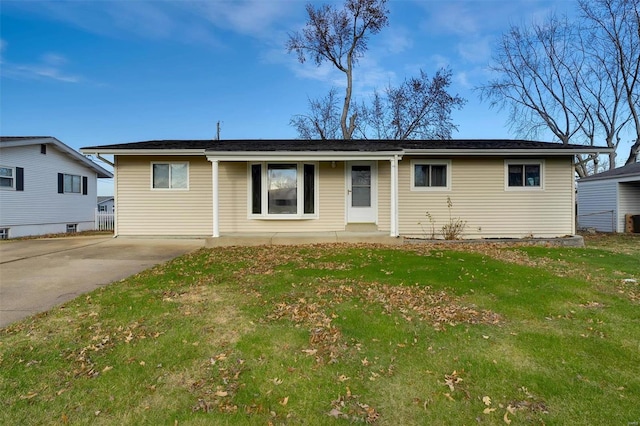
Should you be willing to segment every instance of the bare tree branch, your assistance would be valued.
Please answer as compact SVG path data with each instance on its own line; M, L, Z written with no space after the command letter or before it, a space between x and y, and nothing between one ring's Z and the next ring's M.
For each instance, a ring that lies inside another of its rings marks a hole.
M317 9L309 3L306 8L309 18L303 31L290 34L287 44L287 52L296 52L299 62L304 63L308 54L318 67L325 61L330 62L334 67L345 74L346 80L345 96L340 119L340 123L343 139L351 139L357 123L357 113L350 114L353 92L353 67L366 52L368 35L379 33L388 23L386 4L387 0L346 0L342 9L337 9L330 5L323 5Z

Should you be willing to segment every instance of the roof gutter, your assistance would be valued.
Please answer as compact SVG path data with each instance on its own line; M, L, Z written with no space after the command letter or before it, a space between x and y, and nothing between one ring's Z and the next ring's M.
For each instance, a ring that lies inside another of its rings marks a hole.
M561 156L583 154L606 154L614 152L614 148L602 147L585 147L585 149L563 149L559 148L555 149L480 149L476 150L472 149L406 149L404 154L409 155L454 156L489 156L493 155L500 156L538 156L542 155L547 156Z
M143 155L147 156L152 155L169 155L176 156L199 155L205 155L205 149L184 149L180 150L162 149L99 149L99 147L90 147L88 148L82 148L78 151L86 155L96 155L96 156L104 154L111 155Z

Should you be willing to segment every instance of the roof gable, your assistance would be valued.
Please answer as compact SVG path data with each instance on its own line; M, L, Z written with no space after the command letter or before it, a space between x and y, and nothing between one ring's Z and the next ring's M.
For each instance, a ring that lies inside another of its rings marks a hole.
M38 145L46 144L54 146L57 150L61 152L72 160L78 162L97 173L98 178L109 178L113 177L113 174L92 161L54 137L48 136L0 136L0 148L7 148L23 146Z

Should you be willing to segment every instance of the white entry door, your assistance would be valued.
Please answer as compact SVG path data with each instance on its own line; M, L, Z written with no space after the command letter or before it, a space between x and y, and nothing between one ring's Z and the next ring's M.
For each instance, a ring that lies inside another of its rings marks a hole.
M377 223L377 168L375 162L350 162L347 167L347 223Z

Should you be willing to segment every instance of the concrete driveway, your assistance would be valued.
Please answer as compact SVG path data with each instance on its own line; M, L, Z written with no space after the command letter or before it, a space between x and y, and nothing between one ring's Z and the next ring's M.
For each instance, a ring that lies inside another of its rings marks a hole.
M100 236L25 240L4 242L0 244L0 328L31 315L48 310L54 306L68 301L86 292L124 278L171 259L204 246L205 239L116 238Z

